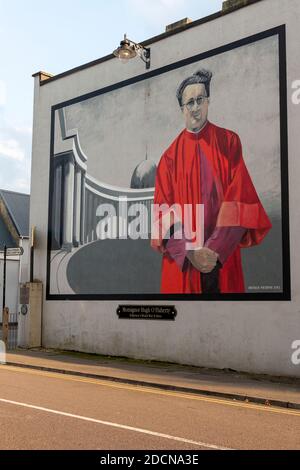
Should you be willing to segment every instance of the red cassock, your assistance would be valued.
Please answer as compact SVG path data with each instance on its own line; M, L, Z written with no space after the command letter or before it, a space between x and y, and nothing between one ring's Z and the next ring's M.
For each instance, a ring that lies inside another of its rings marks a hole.
M241 293L245 292L240 249L253 246L260 243L272 227L271 223L259 199L243 159L241 142L237 134L208 122L201 132L194 134L184 129L162 156L157 170L154 203L158 205L166 204L170 207L175 204L180 205L184 226L184 205L189 204L194 208L203 202L203 188L205 181L201 175L202 168L201 159L208 161L211 169L216 190L217 216L215 222L215 229L223 227L241 227L246 229L245 235L221 268L219 275L219 287L221 293ZM151 238L152 247L163 252L161 288L161 293L201 293L201 274L189 262L185 270L181 270L165 249L164 236L170 227L164 225L160 237ZM196 211L193 210L192 225L196 227L195 215ZM171 217L170 226L175 221Z

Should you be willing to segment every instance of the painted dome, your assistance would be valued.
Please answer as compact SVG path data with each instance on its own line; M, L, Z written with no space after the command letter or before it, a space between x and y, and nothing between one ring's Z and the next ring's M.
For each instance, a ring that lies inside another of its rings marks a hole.
M136 167L133 173L131 181L131 188L134 189L153 188L155 185L156 170L157 168L156 164L150 160L144 160Z

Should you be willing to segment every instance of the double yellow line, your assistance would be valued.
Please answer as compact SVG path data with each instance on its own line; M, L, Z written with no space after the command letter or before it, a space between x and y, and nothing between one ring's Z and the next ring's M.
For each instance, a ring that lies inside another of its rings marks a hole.
M59 373L42 371L39 370L27 369L21 367L1 365L0 370L4 370L16 373L20 373L58 379L64 381L86 383L99 386L142 393L145 393L176 398L180 398L208 403L234 407L259 411L284 415L296 416L300 417L300 411L289 409L279 408L272 406L262 405L236 401L228 399L222 399L174 391L167 391L145 386L132 385L116 383L112 381L101 380L81 377L77 377L70 375L63 375Z

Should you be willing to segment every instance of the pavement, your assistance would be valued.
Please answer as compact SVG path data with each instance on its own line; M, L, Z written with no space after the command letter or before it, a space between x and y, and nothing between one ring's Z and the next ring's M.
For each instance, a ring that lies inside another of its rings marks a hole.
M6 364L11 366L41 370L76 376L80 376L134 385L203 395L280 407L285 408L300 409L300 379L294 378L275 377L242 373L229 370L217 370L152 361L145 361L88 354L39 348L30 350L20 349L7 353Z

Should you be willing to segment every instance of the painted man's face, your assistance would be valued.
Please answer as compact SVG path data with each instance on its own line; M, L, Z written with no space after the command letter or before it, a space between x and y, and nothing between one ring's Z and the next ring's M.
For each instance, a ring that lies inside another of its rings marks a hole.
M208 114L209 98L207 98L206 93L205 84L192 84L187 86L184 90L182 97L182 111L184 116L186 127L189 131L197 132L203 127L207 120Z

